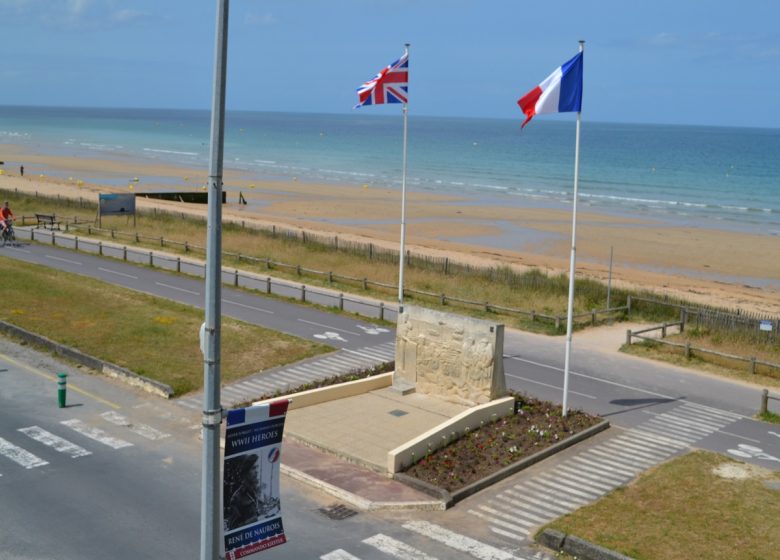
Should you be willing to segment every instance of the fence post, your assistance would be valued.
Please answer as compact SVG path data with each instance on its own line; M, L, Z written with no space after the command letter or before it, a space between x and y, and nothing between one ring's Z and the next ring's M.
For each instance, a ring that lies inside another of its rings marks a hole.
M268 257L267 256L265 260L266 268L267 270L271 268L270 262L270 258Z
M662 338L666 338L667 330L667 324L665 321L662 325Z
M373 259L373 243L369 243L369 259Z
M296 271L298 276L301 276L301 267L299 263L296 267Z
M596 310L594 309L592 309L591 313L592 317L591 318L591 322L592 326L596 324Z
M56 235L54 231L52 231L51 238L51 242L53 246L56 246Z
M328 274L328 280L329 284L332 284L333 280L332 275L333 277L333 275L332 271L329 271Z
M344 307L344 297L343 293L340 293L339 296L339 309L343 311Z
M489 302L486 301L484 305L484 308L485 312L489 312L490 310Z
M445 294L441 294L440 299L440 303L442 306L446 305L446 298Z
M188 241L185 241L184 244L184 251L186 254L189 250L189 248Z
M91 230L91 226L88 225L88 235L91 235L92 234Z
M690 359L691 357L691 346L690 342L686 342L685 351L685 357L686 359Z
M630 317L632 304L632 299L631 295L628 295L627 298L627 315L629 315Z
M271 278L269 275L266 280L266 292L267 294L271 294L272 293L272 289Z
M161 235L160 240L160 246L163 247L164 247L164 239Z
M752 357L750 358L751 366L751 374L755 375L756 373L756 357Z
M241 252L237 253L237 260L239 264L241 261L241 253L239 253Z
M111 238L114 239L115 239L115 230L113 227L111 230Z
M380 302L379 307L379 318L380 320L384 320L384 309L385 311L384 303L382 302Z
M560 316L556 316L555 319L555 327L556 331L558 331L560 330L561 322L561 318Z
M687 309L683 307L680 311L680 333L684 333L685 324L687 317Z
M449 258L447 257L445 257L444 268L444 274L447 275L449 271L448 272L449 266Z
M301 301L304 302L306 301L306 286L307 285L303 284L301 286Z
M149 266L152 267L154 266L153 259L153 252L151 251L149 251Z
M77 235L74 239L75 245L74 249L77 251L79 250L79 239Z
M237 287L239 286L239 273L238 269L235 269L234 274L234 286Z
M626 345L631 345L632 341L632 332L629 328L626 332Z
M103 250L102 241L99 241L98 244L98 252L101 257L103 254Z
M127 247L125 246L123 246L123 260L126 261L127 261Z
M30 230L31 234L31 241L35 241L35 230L33 229Z
M769 393L768 389L763 389L761 395L761 403L759 413L761 415L766 415L768 412L768 393Z
M338 252L339 247L338 236L335 236L335 248Z
M179 273L181 272L181 258L179 257L177 257L176 268L176 272Z
M139 235L136 231L135 236L135 242L138 243L140 242Z
M366 290L368 289L367 282L367 278L364 277L363 280L363 289Z
M531 313L531 322L535 322L536 320L536 315L535 310L532 310Z

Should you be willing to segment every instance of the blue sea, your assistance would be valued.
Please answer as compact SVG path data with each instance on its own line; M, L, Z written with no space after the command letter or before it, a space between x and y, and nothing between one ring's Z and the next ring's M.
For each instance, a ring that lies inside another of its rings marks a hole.
M780 235L780 130L772 129L596 123L583 119L581 141L580 203L585 209L664 220L690 225ZM556 207L571 204L575 137L574 116L565 121L536 118L521 132L519 115L515 120L425 117L409 114L408 190L465 195L477 203L526 206ZM339 183L400 188L402 156L402 118L360 110L347 114L228 112L226 119L225 167L245 171L249 178ZM209 111L16 107L0 107L0 142L23 145L42 153L114 158L208 167ZM79 177L84 180L120 180L103 177ZM169 176L158 181L181 181Z

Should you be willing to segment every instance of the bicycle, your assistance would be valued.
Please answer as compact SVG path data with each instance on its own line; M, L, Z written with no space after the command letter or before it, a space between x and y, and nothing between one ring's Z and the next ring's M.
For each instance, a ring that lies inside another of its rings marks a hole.
M4 247L10 242L12 246L16 246L16 239L15 232L13 226L13 220L9 218L6 221L6 227L3 229L1 239L2 246Z

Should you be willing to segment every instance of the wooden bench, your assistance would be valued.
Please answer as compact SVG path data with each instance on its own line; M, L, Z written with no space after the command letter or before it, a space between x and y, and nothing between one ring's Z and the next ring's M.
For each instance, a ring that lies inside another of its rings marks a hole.
M47 226L51 229L55 229L55 225L59 230L59 223L56 219L56 216L53 214L44 214L36 213L37 225L38 228L43 227L45 230Z

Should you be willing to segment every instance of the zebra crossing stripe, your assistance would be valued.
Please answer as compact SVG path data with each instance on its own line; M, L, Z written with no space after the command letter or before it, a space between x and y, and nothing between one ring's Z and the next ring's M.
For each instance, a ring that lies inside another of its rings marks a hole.
M543 524L546 520L520 509L512 507L502 502L493 500L489 503L497 509L496 514L518 522L531 527ZM510 513L514 516L520 516L525 518L529 521L514 518L516 517L511 517L506 513Z
M631 457L620 453L612 452L608 449L599 448L588 450L593 454L598 455L610 460L616 464L621 464L631 468L645 469L655 465L655 462L645 459Z
M577 463L576 464L569 460L566 464L559 465L559 469L567 470L575 474L584 476L591 479L604 482L615 486L619 486L625 483L631 477L605 471L599 468Z
M474 510L469 510L469 513L485 520L496 526L502 527L512 531L516 539L522 540L530 534L530 530L526 528L498 519L493 516ZM486 506L478 506L483 510ZM522 535L524 536L518 536L518 533Z
M128 418L113 411L109 411L101 414L101 417L113 424L120 426L126 427L135 433L151 440L158 440L170 437L170 434L162 432L145 424L139 424L131 423Z
M690 444L698 440L701 437L698 433L693 435L685 431L676 428L656 419L652 419L642 425L642 428L647 431L655 432L664 435L672 434L677 438Z
M73 458L81 457L91 455L91 452L79 446L49 432L37 426L28 427L17 430L36 441L50 447L59 452L68 455Z
M342 549L338 549L321 556L320 555L320 560L360 560L360 559L347 552Z
M0 454L22 466L27 469L31 469L49 464L48 462L21 448L2 438L0 438Z
M672 411L669 414L683 421L693 423L694 425L705 426L715 430L720 429L731 422L724 422L718 419L714 419L683 408L679 408Z
M704 414L707 414L719 418L727 418L734 422L743 418L741 415L723 410L717 409L696 403L690 402L686 402L682 407L692 408Z
M683 449L689 446L683 442L671 438L649 433L639 429L631 429L631 437L653 448L665 450L670 447L677 448L677 450Z
M548 488L565 496L569 499L575 499L582 500L586 503L593 500L598 497L599 494L595 494L576 489L568 485L556 480L549 480L538 475L533 481L534 482Z
M595 458L586 458L584 453L571 458L572 461L578 464L583 464L587 466L595 468L597 471L606 470L614 476L621 476L627 479L633 478L636 474L632 471L627 471L623 469L619 469L612 466L607 465L597 457Z
M646 447L629 440L619 438L612 441L608 441L603 444L606 448L620 449L620 450L658 462L664 460L674 452L671 450L666 450L662 453L658 452L653 452Z
M59 422L84 436L114 449L118 449L128 447L133 445L132 443L110 436L101 429L89 426L80 420L76 419L72 419Z
M484 505L480 505L478 508L496 517L506 519L511 521L514 523L508 524L513 528L520 530L524 526L527 528L531 528L537 525L536 523L523 519L519 519L502 511Z
M662 418L664 423L666 424L671 428L675 430L680 430L684 433L703 436L708 435L717 430L707 428L687 422L681 421L671 414L663 413L649 422L660 422Z
M556 505L548 500L544 501L536 499L535 497L527 492L522 493L514 490L506 490L505 493L516 497L527 502L530 502L543 509L546 509L553 513L555 518L571 511L571 509L563 506ZM519 485L514 488L522 489ZM516 502L520 504L524 502Z
M635 476L641 469L635 466L631 466L614 459L608 454L593 449L582 453L577 459L582 460L591 460L596 462L600 468L607 469L611 469L616 472L629 476Z
M525 481L525 485L530 488L530 491L539 497L550 500L565 507L570 511L579 507L587 502L587 500L567 495L558 491L554 491L541 484L534 479Z
M438 525L422 520L418 520L409 522L402 524L404 528L422 535L445 545L458 551L466 553L479 560L525 560L516 557L508 552L486 544L461 534L456 533Z
M375 548L386 554L393 556L402 560L436 560L435 557L430 556L415 548L402 542L380 533L361 541Z
M581 477L570 474L562 470L560 466L553 472L542 473L539 475L556 480L561 480L562 483L570 485L574 485L575 488L582 488L591 491L592 493L601 494L612 490L615 486L585 479Z
M540 521L542 523L560 516L560 513L553 513L549 511L544 511L537 506L516 500L504 495L498 495L493 502L496 506L508 511L512 511ZM520 510L530 510L533 514L528 513Z

